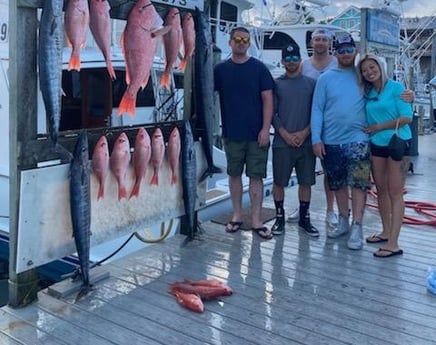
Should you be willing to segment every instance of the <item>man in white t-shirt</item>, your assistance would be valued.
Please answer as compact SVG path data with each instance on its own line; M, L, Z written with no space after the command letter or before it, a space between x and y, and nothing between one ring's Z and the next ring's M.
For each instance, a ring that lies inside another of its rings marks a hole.
M322 28L318 28L313 31L311 38L311 43L313 50L313 55L307 59L303 60L301 64L302 74L313 79L317 80L322 73L330 69L338 67L337 58L329 53L332 45L333 35L328 29ZM334 203L335 199L334 192L329 189L326 174L324 174L324 188L326 196L327 209L326 220L328 226L335 227L338 223L338 218L334 210ZM289 222L293 222L298 220L298 212L294 212L288 219Z

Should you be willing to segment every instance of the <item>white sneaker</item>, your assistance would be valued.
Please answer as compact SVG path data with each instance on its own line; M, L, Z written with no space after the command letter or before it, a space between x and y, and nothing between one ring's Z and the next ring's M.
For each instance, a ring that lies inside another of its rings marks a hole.
M347 243L348 248L354 250L358 250L362 249L363 245L363 236L362 225L360 224L353 223L351 227L351 233Z
M331 227L327 229L327 237L330 238L336 238L341 236L349 232L349 221L348 217L344 217L341 215L339 215L338 223L336 227L332 228Z
M292 212L291 213L289 217L288 217L286 221L289 223L295 223L299 221L299 208L297 208Z
M326 215L326 222L328 226L333 228L337 226L338 224L338 217L334 211L328 211Z

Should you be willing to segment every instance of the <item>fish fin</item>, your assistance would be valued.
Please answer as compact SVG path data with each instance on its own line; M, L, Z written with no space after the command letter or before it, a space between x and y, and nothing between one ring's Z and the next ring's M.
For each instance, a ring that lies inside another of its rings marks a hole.
M178 69L181 69L179 70L184 71L186 69L187 63L187 58L183 58L180 63L178 67Z
M106 64L108 72L112 80L116 80L116 76L112 63L110 59L106 59Z
M98 201L100 198L104 198L104 183L102 180L100 183L97 199Z
M165 26L161 28L153 31L151 32L151 36L154 38L158 36L162 36L166 34L171 30L171 26Z
M119 105L118 111L118 115L121 116L125 113L129 113L129 116L134 117L135 114L136 98L128 94L127 90L124 94L122 99Z
M69 61L68 69L69 71L72 70L80 71L81 64L80 57L79 53L77 51L73 50Z
M201 176L199 180L199 182L203 182L206 178L213 175L214 174L218 173L222 173L222 169L218 167L214 166L213 166L206 168L206 169Z
M118 200L120 200L124 198L127 198L127 191L125 187L123 186L119 186L118 195Z
M140 184L141 180L137 180L135 183L135 184L131 192L129 199L131 199L133 197L138 197L139 195L140 188Z
M161 88L165 88L169 90L170 90L170 73L165 70L161 78L160 85Z
M178 182L178 176L176 174L172 174L171 183L172 184L177 184Z
M150 185L158 185L158 175L159 174L155 173L152 178L150 182Z

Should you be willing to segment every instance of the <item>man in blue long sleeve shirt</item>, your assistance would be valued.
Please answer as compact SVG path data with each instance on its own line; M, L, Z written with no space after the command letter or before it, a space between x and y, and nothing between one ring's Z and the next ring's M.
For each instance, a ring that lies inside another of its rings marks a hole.
M351 235L347 244L350 249L361 249L363 245L362 223L367 191L371 187L370 174L370 163L369 140L367 135L363 130L366 125L365 108L365 101L362 93L358 86L357 75L354 68L354 61L357 53L354 41L351 36L347 35L338 39L335 53L338 60L338 68L327 71L319 77L315 88L312 106L311 123L312 143L314 154L324 161L330 189L335 191L339 214L339 221L337 227L327 230L327 237L336 238L350 232L349 217L349 187L351 187L352 209L352 216Z

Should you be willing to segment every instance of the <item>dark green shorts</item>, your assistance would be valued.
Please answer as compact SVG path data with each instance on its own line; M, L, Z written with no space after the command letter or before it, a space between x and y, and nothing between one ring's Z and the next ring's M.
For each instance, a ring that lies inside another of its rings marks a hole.
M246 168L245 174L249 177L256 178L266 178L266 169L268 157L269 144L264 147L259 147L258 141L233 141L226 139L224 141L224 145L227 161L227 174L230 176L240 176L244 171L244 165Z

